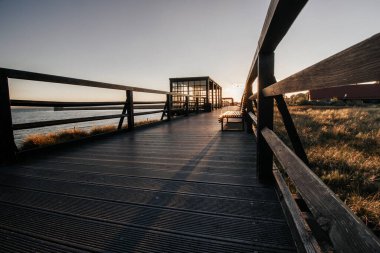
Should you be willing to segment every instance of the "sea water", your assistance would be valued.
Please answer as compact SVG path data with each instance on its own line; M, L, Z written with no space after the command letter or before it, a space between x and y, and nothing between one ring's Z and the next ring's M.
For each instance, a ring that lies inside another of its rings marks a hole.
M26 108L21 109L19 108L12 108L12 120L13 124L28 123L44 121L67 119L76 118L120 114L120 111L110 110L79 110L55 111L51 108L32 109ZM114 119L110 119L94 121L75 123L45 127L20 130L15 130L14 133L15 142L18 147L29 134L40 134L59 131L67 129L77 129L88 130L95 126L116 125L119 123L119 117ZM161 113L135 116L135 122L143 121L145 120L160 119ZM137 110L134 112L140 112L145 110ZM124 124L127 121L125 117Z

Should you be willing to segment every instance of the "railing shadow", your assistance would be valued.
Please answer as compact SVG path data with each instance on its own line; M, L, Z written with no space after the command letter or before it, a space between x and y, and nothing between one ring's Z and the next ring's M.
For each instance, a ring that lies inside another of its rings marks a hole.
M148 224L144 225L145 231L135 238L133 242L128 242L129 247L128 252L137 252L140 246L142 246L145 242L146 234L151 231L155 229L155 223L159 220L161 215L165 212L164 208L169 206L169 205L173 199L174 195L173 196L164 200L160 203L160 207L164 207L153 217ZM218 136L217 132L210 140L200 152L189 159L189 161L181 167L178 171L172 178L177 178L178 175L184 172L188 173L187 177L183 177L184 184L186 179L192 172L202 160L216 141ZM110 250L116 245L124 244L123 238L124 239L128 240L131 230L126 228L124 231L120 232L118 236L105 247L105 251ZM160 188L157 192L164 191L177 192L181 188L183 184L176 184L175 188L169 181L167 184ZM150 200L143 204L145 205L157 205L157 196L153 196ZM130 225L137 224L141 218L137 213L136 216L133 220L130 221Z

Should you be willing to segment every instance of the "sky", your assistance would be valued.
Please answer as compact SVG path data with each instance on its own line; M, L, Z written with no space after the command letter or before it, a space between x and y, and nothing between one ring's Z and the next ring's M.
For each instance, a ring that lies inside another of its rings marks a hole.
M0 67L113 83L163 90L169 90L169 77L210 76L222 86L225 98L232 96L239 101L243 89L270 1L260 0L78 0L0 0ZM310 0L276 50L275 76L280 80L379 32L380 22L380 0ZM119 100L125 96L123 92L48 83L41 83L10 80L11 99L20 99L78 101ZM153 99L149 94L137 94L140 98Z

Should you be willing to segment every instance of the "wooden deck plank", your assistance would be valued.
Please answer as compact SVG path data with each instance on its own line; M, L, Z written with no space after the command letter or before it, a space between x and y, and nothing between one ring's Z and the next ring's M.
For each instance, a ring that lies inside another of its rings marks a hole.
M211 196L231 198L273 201L277 202L277 198L274 189L268 187L266 188L230 185L222 184L224 185L206 183L204 182L192 182L167 179L143 178L129 177L118 175L98 174L78 172L53 170L45 170L21 167L16 169L4 170L3 175L9 174L12 175L22 174L24 176L36 178L58 180L63 180L69 182L80 182L84 183L89 182L93 184L117 186L128 188L146 189L158 191L173 192Z
M143 164L139 166L130 166L127 171L124 166L110 166L93 163L94 164L88 164L72 162L63 162L55 163L49 162L44 166L40 164L36 165L23 165L23 167L28 168L51 169L65 171L89 172L94 173L136 177L178 180L192 182L203 182L226 185L239 185L244 186L265 187L267 186L257 181L250 171L234 169L235 170L222 169L218 170L218 168L211 167L207 167L195 170L188 170L190 171L183 170L179 171L169 168L165 168L165 166L161 164L151 164L147 165Z
M9 240L1 241L0 246L10 252L22 252L28 244L39 252L63 251L164 252L282 252L295 252L294 244L273 186L259 182L255 176L256 164L254 137L243 132L221 132L217 121L218 111L184 118L150 128L110 137L68 149L56 151L1 168L0 173L0 237L5 238L9 232ZM17 244L17 239L23 243Z

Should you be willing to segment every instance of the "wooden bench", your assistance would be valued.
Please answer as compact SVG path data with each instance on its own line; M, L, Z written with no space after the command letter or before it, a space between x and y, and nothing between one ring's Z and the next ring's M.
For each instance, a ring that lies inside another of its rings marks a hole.
M221 130L224 131L224 119L227 119L227 124L229 121L229 119L241 119L242 129L240 129L244 131L244 121L243 116L241 111L226 111L219 116L218 120L221 124Z

